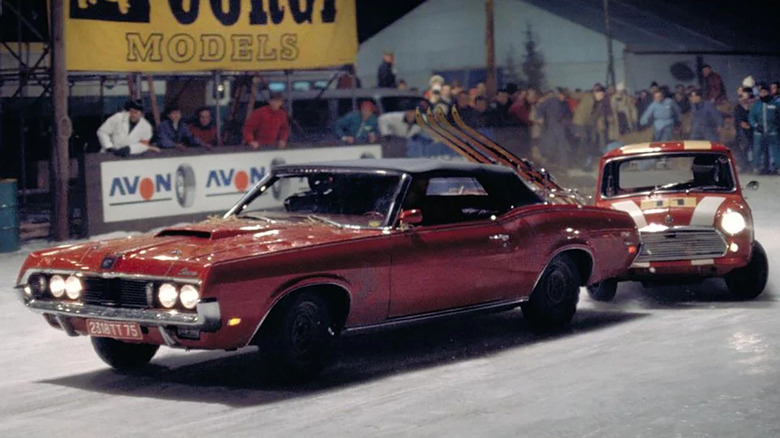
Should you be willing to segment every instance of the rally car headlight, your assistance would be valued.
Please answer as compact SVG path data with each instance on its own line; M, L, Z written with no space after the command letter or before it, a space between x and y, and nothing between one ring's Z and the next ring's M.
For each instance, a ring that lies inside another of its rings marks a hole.
M197 305L200 299L199 292L197 288L191 285L184 285L181 289L179 296L180 301L183 307L190 310L194 309Z
M55 298L61 298L65 294L66 290L66 284L65 280L62 276L58 275L53 275L49 281L49 290Z
M75 300L79 298L83 289L83 285L81 281L78 277L74 275L70 275L65 281L65 290L66 294L70 299Z
M743 215L737 212L733 211L728 211L721 217L721 228L727 233L731 235L735 235L743 231L746 227L746 223L745 219Z
M164 283L159 287L158 292L158 299L161 305L166 308L173 308L177 302L178 296L178 292L176 288L173 284L168 283Z

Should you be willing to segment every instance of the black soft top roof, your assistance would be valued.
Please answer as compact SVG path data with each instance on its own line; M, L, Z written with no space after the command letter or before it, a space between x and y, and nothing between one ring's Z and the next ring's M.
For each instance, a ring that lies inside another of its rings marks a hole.
M363 159L336 161L329 161L300 164L290 164L277 167L278 170L315 169L344 169L367 170L379 170L417 174L444 171L451 171L459 173L477 173L510 174L515 175L514 171L502 165L488 165L469 162L428 159L393 158L389 159Z

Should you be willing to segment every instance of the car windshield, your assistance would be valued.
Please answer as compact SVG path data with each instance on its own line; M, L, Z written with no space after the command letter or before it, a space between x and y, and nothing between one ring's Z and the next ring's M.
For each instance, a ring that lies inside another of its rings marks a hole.
M382 172L320 171L304 170L300 172L281 173L264 182L253 194L234 209L236 218L250 220L273 221L277 220L310 221L324 223L335 226L369 228L382 228L387 224L401 185L401 175Z
M634 194L676 191L731 191L736 187L730 160L726 155L715 153L697 153L695 154L671 154L647 157L638 157L612 161L605 166L602 179L602 196L609 197Z

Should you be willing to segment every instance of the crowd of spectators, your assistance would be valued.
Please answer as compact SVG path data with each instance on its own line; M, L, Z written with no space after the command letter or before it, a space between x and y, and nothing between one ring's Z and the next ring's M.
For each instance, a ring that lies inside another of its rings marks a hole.
M434 75L418 99L408 101L400 111L378 114L375 104L369 100L360 102L359 109L344 114L333 124L333 137L347 144L375 142L381 137L396 137L406 140L407 156L453 155L452 151L429 136L415 121L415 109L442 111L449 116L454 107L467 124L493 139L495 128L513 128L514 149L523 156L540 158L548 164L562 168L579 167L590 168L604 151L623 144L640 141L699 140L720 141L731 146L745 170L774 174L780 161L780 120L778 83L758 83L748 76L737 89L737 102L730 103L722 78L707 65L702 69L703 87L677 85L673 91L667 86L652 82L647 89L631 93L622 83L606 87L597 83L589 90L571 90L561 87L545 90L508 84L490 97L483 82L469 89L456 81L449 83L441 76ZM103 150L124 156L165 149L183 149L197 147L211 150L219 144L213 115L208 107L199 108L188 125L183 121L181 111L173 104L165 110L163 119L155 131L143 115L143 104L139 101L128 101L123 110L106 120L97 132ZM267 104L249 113L241 131L243 143L250 148L286 148L290 135L290 122L281 93L271 93ZM402 89L407 85L396 77L393 53L385 53L376 76L380 87ZM360 87L353 70L340 78L337 86Z

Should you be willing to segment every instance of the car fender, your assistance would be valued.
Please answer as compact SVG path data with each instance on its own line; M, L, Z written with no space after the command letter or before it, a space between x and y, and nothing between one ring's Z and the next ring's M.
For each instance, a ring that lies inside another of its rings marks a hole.
M263 325L271 313L288 297L303 289L321 286L335 287L341 289L347 293L347 317L352 301L352 296L350 284L344 279L336 275L322 274L318 274L309 276L298 278L285 283L271 295L271 299L253 332L249 339L248 346L252 342Z
M543 269L539 271L531 291L535 290L539 282L549 266L554 259L561 254L568 251L581 251L587 254L590 260L590 272L587 278L581 278L580 281L585 284L590 284L589 281L594 271L595 263L595 259L593 251L585 242L573 243L569 242L564 245L560 246L556 249L548 256ZM578 262L578 267L581 267Z

